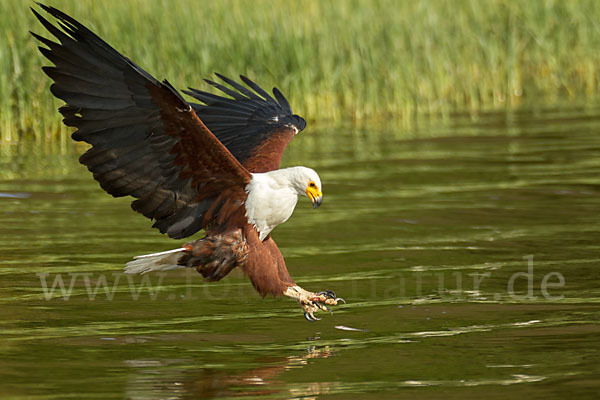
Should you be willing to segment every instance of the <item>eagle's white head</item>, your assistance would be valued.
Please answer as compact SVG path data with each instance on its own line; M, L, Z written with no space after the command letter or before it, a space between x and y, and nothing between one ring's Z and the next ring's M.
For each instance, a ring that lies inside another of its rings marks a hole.
M300 196L307 196L312 202L314 209L321 205L323 197L320 178L314 170L306 167L298 166L261 173L252 174L252 178L246 189L248 196L245 205L248 222L254 225L260 233L261 241L277 226L286 221L291 216Z
M296 191L299 196L307 196L312 202L314 209L321 205L323 196L322 192L320 179L317 173L312 169L300 166L298 167L293 167L284 169L279 171L285 171L285 173L288 177L292 186Z

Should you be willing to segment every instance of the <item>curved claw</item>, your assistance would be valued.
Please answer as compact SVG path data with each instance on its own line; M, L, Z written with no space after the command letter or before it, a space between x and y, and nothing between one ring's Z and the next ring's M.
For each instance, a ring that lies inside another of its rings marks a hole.
M315 317L313 313L311 312L304 312L305 319L311 322L314 322L320 320L320 318Z
M343 302L341 303L347 304L347 302L342 298L337 298L335 299L339 302Z
M317 293L318 295L322 295L327 297L329 298L336 299L336 295L334 291L330 290L325 290L327 291L322 291Z

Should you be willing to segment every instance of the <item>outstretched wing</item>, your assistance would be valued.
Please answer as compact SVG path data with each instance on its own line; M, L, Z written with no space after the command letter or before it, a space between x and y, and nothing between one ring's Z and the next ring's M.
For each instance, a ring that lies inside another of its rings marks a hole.
M183 92L199 100L205 104L191 104L200 118L215 135L250 172L265 172L278 169L282 155L287 145L297 133L305 129L306 123L304 119L293 113L287 100L277 88L273 89L273 97L245 76L239 76L247 87L219 74L215 74L222 80L231 87L225 86L210 80L205 81L230 97L224 97L194 89Z
M227 216L218 215L220 209L231 210L231 206L223 207L227 202L239 206L245 198L244 188L251 178L250 174L214 136L172 86L166 81L160 82L114 49L80 23L57 9L39 4L43 9L58 20L59 29L33 10L34 14L47 30L58 39L58 43L32 33L44 46L39 49L55 66L42 68L54 82L50 89L55 96L65 101L66 105L60 108L65 124L78 128L73 135L74 140L88 142L92 147L80 157L80 162L88 167L103 189L115 197L130 195L138 199L131 204L133 209L156 221L154 227L174 238L186 237L209 225L218 217L222 219Z

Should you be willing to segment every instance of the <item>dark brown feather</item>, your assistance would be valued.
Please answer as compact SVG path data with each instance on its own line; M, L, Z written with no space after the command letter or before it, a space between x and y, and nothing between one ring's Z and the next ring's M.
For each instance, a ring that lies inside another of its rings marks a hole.
M182 246L188 250L178 261L179 265L195 268L207 281L216 281L221 279L236 267L240 267L249 278L254 288L264 297L268 295L277 296L283 295L287 288L296 285L286 267L284 259L276 244L270 236L262 242L255 228L245 222L242 228L235 228L233 221L241 222L244 218L239 209L227 225L219 227L214 225L208 233L206 237Z
M259 145L253 149L249 158L244 163L244 167L248 170L255 173L266 172L279 169L280 162L285 148L294 137L295 133L294 129L285 127L272 134Z
M252 283L254 287L263 297L267 295L281 296L289 286L294 286L295 284L286 267L284 259L275 242L270 236L261 241L255 228L247 224L244 229L247 244L250 250L247 257L247 261L241 267Z
M248 248L241 229L233 229L222 233L213 234L204 238L190 243L186 245L190 250L178 260L178 264L195 268L208 281L218 281L227 275L233 268L244 265L247 260Z
M250 182L251 174L234 158L230 152L208 129L192 109L165 80L162 85L158 86L148 81L146 86L150 95L160 111L160 117L166 134L178 140L169 153L175 155L173 164L180 167L179 177L183 179L191 178L192 187L199 190L196 199L200 200L213 197L232 187L243 188ZM245 201L245 196L236 200Z

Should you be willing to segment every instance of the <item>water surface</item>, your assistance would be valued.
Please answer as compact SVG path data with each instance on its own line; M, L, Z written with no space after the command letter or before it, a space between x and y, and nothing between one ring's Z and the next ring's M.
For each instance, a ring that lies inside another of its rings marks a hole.
M600 110L556 110L421 122L410 128L313 128L298 136L286 153L284 164L311 166L320 173L325 194L323 206L313 211L308 200L301 201L293 217L273 233L298 284L310 290L332 289L349 302L315 324L305 321L299 308L291 299L261 299L238 271L217 284L205 284L199 275L183 272L129 278L121 273L122 266L134 255L170 249L180 244L150 228L151 223L130 210L128 199L115 199L103 193L77 158L83 148L74 146L63 153L43 154L27 149L0 151L0 397L8 399L121 398L139 399L254 398L384 399L388 398L455 399L504 398L595 398L600 388L599 253L600 233Z

